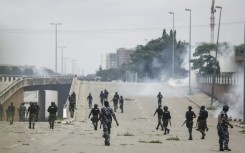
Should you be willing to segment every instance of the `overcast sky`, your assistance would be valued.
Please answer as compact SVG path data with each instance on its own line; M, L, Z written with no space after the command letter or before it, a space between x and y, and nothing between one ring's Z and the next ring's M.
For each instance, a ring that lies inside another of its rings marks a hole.
M55 69L55 27L49 23L63 23L58 28L58 46L67 46L64 50L64 56L69 58L66 63L67 72L71 72L71 60L75 60L78 69L85 74L94 73L102 62L104 69L104 62L106 53L115 52L119 48L133 48L140 44L145 45L149 40L159 38L164 28L169 32L173 24L173 16L168 13L171 11L175 13L175 27L177 30L177 39L184 41L189 41L189 12L184 11L186 7L192 10L192 46L199 42L210 42L210 11L212 0L0 0L0 64L23 65L33 65ZM223 6L222 13L220 35L220 41L227 41L235 45L242 44L244 40L245 0L216 0L215 5ZM58 49L58 72L61 72L61 49ZM215 12L215 23L218 25L219 11ZM215 26L215 42L217 39L217 30L218 26Z

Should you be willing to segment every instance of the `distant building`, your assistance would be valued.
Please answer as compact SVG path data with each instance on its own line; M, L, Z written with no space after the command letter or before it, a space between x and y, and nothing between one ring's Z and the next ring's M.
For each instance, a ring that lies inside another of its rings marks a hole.
M120 48L117 50L118 62L118 66L120 66L124 64L129 64L131 61L131 54L135 52L135 49L130 49Z
M118 66L117 57L117 53L108 53L106 56L106 69L117 68Z
M117 51L117 53L108 53L106 56L106 69L115 68L117 68L124 64L129 64L131 61L131 54L135 52L135 49L131 49L119 48Z

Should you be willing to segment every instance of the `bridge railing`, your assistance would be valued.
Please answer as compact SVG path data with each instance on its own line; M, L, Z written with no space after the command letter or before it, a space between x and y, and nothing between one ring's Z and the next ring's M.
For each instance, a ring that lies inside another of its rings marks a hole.
M2 104L12 95L17 91L22 88L27 86L38 85L58 84L71 84L72 82L72 76L55 76L43 78L41 77L37 77L37 76L35 77L31 77L25 78L27 77L20 78L14 82L2 91L0 93L0 101Z
M240 81L239 76L241 74L237 73L233 73L227 72L229 73L221 73L217 75L216 74L215 80L215 84L219 84L234 85L240 82L241 80ZM198 83L205 83L212 84L212 79L213 79L212 77L214 76L210 75L204 75L202 76L198 76L197 79Z

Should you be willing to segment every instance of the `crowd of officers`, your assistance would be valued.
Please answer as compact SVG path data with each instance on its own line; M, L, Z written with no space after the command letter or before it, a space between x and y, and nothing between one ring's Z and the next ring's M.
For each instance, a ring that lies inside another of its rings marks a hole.
M101 92L99 96L102 107L101 110L98 108L98 104L94 104L94 108L92 108L92 104L93 98L90 92L87 97L88 105L91 110L88 117L89 119L92 114L91 120L94 127L94 131L98 129L98 122L101 121L101 125L103 125L103 136L105 139L105 145L108 146L110 145L110 137L112 118L113 118L118 126L119 124L116 118L115 112L118 108L118 104L120 104L121 113L124 113L123 109L124 101L123 96L120 96L116 91L112 99L114 110L110 107L108 99L109 92L105 88L105 90ZM204 106L201 106L198 115L198 117L192 109L192 106L189 106L185 114L186 119L183 124L187 127L189 134L189 140L193 140L192 133L193 126L194 122L193 120L197 117L196 128L201 134L201 139L205 139L206 133L209 129L207 126L208 113ZM222 110L218 116L218 121L217 128L219 139L219 143L220 151L225 151L223 150L232 151L228 146L229 141L229 137L228 126L233 129L233 125L229 121L227 113L229 111L229 107L226 105L224 105ZM156 113L158 117L158 121L156 129L158 130L159 126L164 131L163 135L169 134L170 130L167 125L171 125L171 116L167 106L163 106L162 110L162 101L163 97L160 91L157 96L158 107L153 115L154 117ZM22 122L29 118L29 128L34 130L35 126L35 122L37 122L40 108L38 104L31 102L29 107L26 109L23 102L17 110L19 114L19 121ZM48 121L49 121L50 129L54 129L54 122L56 119L56 115L58 108L55 103L56 102L51 102L51 106L46 110L50 113ZM69 110L72 118L74 116L74 112L76 105L76 95L74 91L72 94L68 96L69 104ZM15 107L12 102L6 109L7 119L10 123L10 125L13 124L13 120L15 113ZM0 119L2 122L3 110L4 110L2 104L0 104Z
M21 104L17 110L19 117L19 122L24 122L28 120L29 122L29 128L31 129L35 129L35 122L37 122L39 121L39 117L40 107L37 103L38 102L30 102L30 106L27 108L26 109L25 103L21 103ZM58 110L58 108L55 103L56 102L51 102L51 106L48 107L47 111L50 114L48 120L50 125L50 129L53 129L54 127L54 122L56 119L56 114ZM6 113L7 121L9 121L10 125L12 125L14 121L14 118L16 109L12 101L11 103L6 110ZM4 111L2 104L0 104L0 121L2 121L3 113L3 109Z

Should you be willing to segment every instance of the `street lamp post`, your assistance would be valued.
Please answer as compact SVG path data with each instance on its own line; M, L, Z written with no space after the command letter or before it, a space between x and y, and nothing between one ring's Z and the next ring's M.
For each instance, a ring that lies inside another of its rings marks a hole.
M63 75L63 49L67 47L65 46L61 46L57 48L61 48L61 72Z
M218 9L220 9L220 11L219 21L218 30L217 38L216 49L214 63L213 62L214 66L213 64L214 71L213 69L212 84L212 92L211 103L211 107L213 106L214 92L215 79L216 75L216 71L217 67L216 69L217 61L217 57L218 47L219 37L220 25L221 17L222 7L218 6L215 7Z
M63 25L60 23L50 23L51 25L55 25L55 71L57 74L57 26L59 25Z
M191 94L191 9L185 9L185 10L190 12L190 19L189 34L189 94Z
M175 53L174 44L174 12L170 12L168 13L173 15L173 25L172 38L173 39L172 42L173 40L172 44L173 42L172 47L172 77L174 78L175 72L174 68L175 70L174 65L174 51Z

